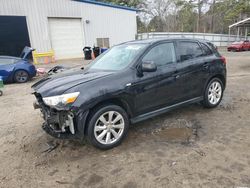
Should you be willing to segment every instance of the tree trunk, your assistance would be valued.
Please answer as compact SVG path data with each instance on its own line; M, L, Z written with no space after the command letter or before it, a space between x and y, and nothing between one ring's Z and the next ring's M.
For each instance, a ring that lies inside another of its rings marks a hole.
M214 33L214 11L216 0L213 0L212 7L211 6L212 10L211 21L211 27L210 30L211 28L211 33Z
M198 0L198 11L197 24L197 32L200 32L200 27L201 23L200 25L201 21L201 0Z

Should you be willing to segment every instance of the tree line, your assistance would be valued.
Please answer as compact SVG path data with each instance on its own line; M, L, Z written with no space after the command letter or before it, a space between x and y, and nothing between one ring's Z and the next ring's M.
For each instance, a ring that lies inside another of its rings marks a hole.
M228 26L236 22L246 18L250 16L250 0L97 0L99 1L112 3L125 6L134 7L139 9L137 20L138 28L138 33L149 32L205 32L222 34L224 33L228 33Z

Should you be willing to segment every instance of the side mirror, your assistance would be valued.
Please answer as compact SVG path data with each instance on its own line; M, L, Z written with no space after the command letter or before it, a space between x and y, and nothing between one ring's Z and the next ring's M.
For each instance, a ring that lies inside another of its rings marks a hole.
M146 61L148 62L143 62L141 67L141 71L144 72L154 72L158 69L157 68L156 64L152 61Z

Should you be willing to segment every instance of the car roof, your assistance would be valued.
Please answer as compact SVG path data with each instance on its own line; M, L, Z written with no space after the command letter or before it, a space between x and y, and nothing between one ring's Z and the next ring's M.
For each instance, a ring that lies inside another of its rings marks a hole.
M210 41L202 39L196 39L183 37L175 38L170 37L166 38L165 37L163 38L157 38L147 39L135 40L123 43L124 44L150 44L148 45L155 43L163 41L169 41L176 40L174 41L183 40L195 41L204 42L202 43L210 42Z

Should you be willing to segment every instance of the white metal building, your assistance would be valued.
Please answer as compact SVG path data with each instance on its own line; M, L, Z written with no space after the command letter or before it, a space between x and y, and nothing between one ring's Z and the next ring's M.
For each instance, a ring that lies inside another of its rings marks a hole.
M28 43L39 52L46 52L52 49L55 51L55 59L75 58L83 56L82 50L84 46L101 45L96 42L105 41L103 45L110 46L123 42L134 39L137 31L136 22L136 9L97 2L94 0L0 0L0 54L7 50L5 48L13 50L15 45L22 49L23 45L18 43ZM27 25L26 34L23 28L24 27ZM14 41L13 45L10 46L10 41ZM8 25L13 22L11 26Z

